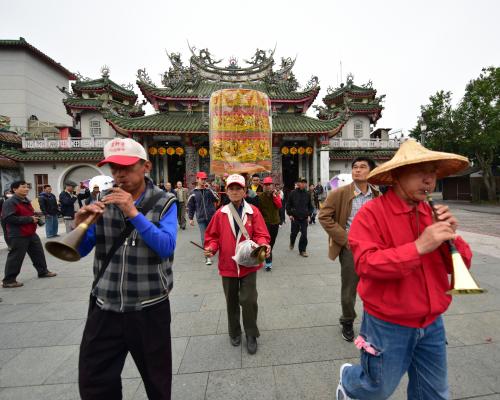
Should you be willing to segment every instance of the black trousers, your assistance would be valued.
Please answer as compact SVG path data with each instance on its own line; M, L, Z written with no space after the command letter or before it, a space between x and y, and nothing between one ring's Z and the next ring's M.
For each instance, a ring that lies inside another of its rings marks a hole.
M271 253L269 258L266 258L266 262L272 262L272 250L274 246L279 230L279 224L266 224L268 231L270 235L270 239Z
M171 400L172 364L170 323L171 321L170 304L167 300L141 311L122 313L101 310L98 306L93 308L88 317L81 342L79 360L79 387L81 398L85 400L118 400L122 398L121 374L127 354L130 352L142 377L147 395L149 400Z
M5 283L11 283L16 281L16 279L20 272L26 254L27 252L39 276L48 272L44 251L39 236L36 234L28 237L15 237L9 239L10 250L8 254L5 266L5 275L3 281Z
M305 252L308 243L307 236L308 221L307 218L303 219L294 219L291 224L290 244L294 245L297 236L300 230L301 235L299 241L298 247L300 252Z
M258 306L257 301L258 295L256 287L257 272L253 272L242 278L232 277L222 277L223 287L226 299L228 322L228 329L230 337L235 337L241 335L240 314L240 305L243 319L244 328L246 335L256 337L260 336L257 324Z

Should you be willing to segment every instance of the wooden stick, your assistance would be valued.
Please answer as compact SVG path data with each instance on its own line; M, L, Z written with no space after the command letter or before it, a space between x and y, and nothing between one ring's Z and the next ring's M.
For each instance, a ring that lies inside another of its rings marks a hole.
M190 243L201 249L205 251L205 249L203 247L196 243L192 241L190 241Z

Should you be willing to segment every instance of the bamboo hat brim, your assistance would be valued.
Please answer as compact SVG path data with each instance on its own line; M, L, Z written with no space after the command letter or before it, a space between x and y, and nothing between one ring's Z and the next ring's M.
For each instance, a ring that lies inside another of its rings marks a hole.
M431 162L435 164L437 168L436 170L437 180L447 176L452 175L461 171L469 166L469 160L463 156L451 153L433 151L426 148L414 140L409 139L402 144L392 159L385 163L377 167L371 171L368 177L368 182L372 184L381 185L393 185L393 176L392 172L396 169L404 166Z

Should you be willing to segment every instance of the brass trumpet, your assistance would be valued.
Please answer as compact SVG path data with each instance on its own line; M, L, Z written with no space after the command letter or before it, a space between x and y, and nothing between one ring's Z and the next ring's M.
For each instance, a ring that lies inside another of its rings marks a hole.
M65 261L74 262L80 260L81 256L77 250L95 216L90 214L89 217L60 239L56 240L50 240L45 243L45 247L46 251L55 257ZM114 184L113 178L104 175L100 175L91 179L89 183L90 187L98 186L101 194L100 199L106 194L104 192L112 188Z
M461 256L453 242L453 240L448 240L447 243L451 254L453 270L450 288L446 293L451 295L462 294L477 294L484 293L487 291L479 287L477 283L466 266ZM439 220L432 197L427 191L426 193L427 200L433 211L436 220Z

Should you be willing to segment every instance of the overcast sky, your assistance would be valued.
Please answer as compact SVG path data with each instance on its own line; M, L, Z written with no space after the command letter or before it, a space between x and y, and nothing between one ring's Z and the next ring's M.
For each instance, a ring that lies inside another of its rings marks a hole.
M100 77L100 67L105 64L110 67L112 79L119 83L135 83L137 69L145 67L155 83L161 86L160 75L170 66L164 50L181 53L185 65L189 59L188 41L199 49L207 47L216 58L224 58L224 66L231 56L238 57L240 65L254 54L256 49L272 49L277 44L275 58L278 63L281 57L297 57L294 71L301 85L305 86L311 75L317 75L322 89L315 103L320 105L328 86L338 87L341 61L344 81L350 71L354 76L354 83L361 85L371 79L379 94L386 94L385 109L377 126L406 130L414 128L421 104L426 103L430 95L441 89L453 91L455 102L462 96L467 82L479 75L482 67L500 64L500 0L442 0L340 1L288 0L222 1L218 0L134 1L129 0L111 1L0 0L1 16L0 39L23 38L70 70L92 78Z

